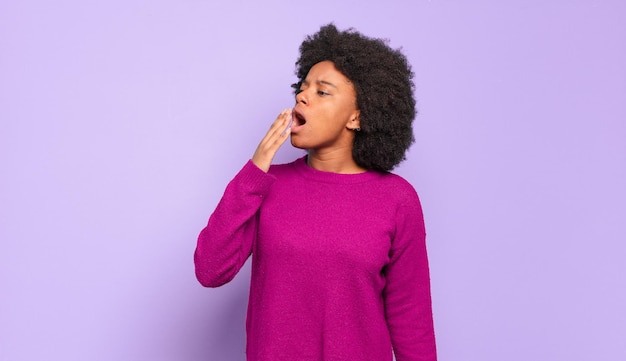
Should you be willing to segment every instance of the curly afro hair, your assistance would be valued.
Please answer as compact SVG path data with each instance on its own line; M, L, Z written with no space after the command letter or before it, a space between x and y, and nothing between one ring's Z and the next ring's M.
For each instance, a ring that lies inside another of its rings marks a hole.
M299 48L300 56L296 63L296 75L300 81L292 85L296 93L312 67L322 61L331 61L340 72L352 81L356 92L357 107L360 111L360 131L355 133L352 155L356 163L360 166L369 169L387 172L406 159L405 153L414 141L412 126L416 113L414 94L413 73L407 59L400 51L388 47L387 40L366 37L353 29L339 32L333 23L320 27L320 31L307 37Z

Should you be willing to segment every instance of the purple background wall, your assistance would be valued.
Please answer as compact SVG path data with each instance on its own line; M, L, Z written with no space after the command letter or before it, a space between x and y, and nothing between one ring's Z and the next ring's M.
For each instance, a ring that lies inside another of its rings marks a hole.
M390 38L392 47L403 47L415 69L419 114L415 129L417 142L398 172L413 183L421 196L426 216L432 273L435 320L441 360L499 361L554 360L626 360L626 3L619 1L385 1L318 1L313 3L233 1L20 1L0 1L0 360L218 360L244 360L244 324L249 270L247 266L232 283L218 289L203 289L194 279L192 258L196 237L221 195L225 185L250 156L279 109L292 105L293 64L302 38L332 20L341 28L352 26L371 36ZM285 145L278 156L279 163L299 156L302 152Z

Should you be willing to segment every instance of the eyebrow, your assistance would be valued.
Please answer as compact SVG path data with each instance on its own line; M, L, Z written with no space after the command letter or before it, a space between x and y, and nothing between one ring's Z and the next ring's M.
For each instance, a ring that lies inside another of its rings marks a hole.
M323 80L318 80L314 83L325 85L327 85L336 88L338 87L334 84L330 82ZM306 80L305 79L302 83L302 84L309 85L309 82Z
M330 82L322 80L318 80L317 83L320 84L326 85L336 88L338 87L334 84Z

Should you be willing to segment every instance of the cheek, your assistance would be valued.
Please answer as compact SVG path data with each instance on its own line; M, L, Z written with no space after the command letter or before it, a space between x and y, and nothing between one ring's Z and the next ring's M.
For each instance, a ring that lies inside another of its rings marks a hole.
M343 113L347 116L351 116L357 109L356 102L356 97L348 97L343 99L339 107Z
M347 125L351 118L354 116L356 109L353 105L349 104L346 104L346 105L336 110L335 115L335 121L339 123L344 126Z

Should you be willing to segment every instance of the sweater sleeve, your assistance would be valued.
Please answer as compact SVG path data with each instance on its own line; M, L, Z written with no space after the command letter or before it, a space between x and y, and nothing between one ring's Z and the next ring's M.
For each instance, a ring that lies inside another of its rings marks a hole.
M386 268L385 273L387 281L384 291L385 313L395 355L397 361L433 361L437 360L432 311L429 271L425 240L425 231L422 211L419 201L415 193L415 201L399 207L396 218L397 222L395 235L391 245L390 261Z
M275 180L274 176L264 172L249 160L227 186L223 196L209 219L207 226L200 232L194 255L195 272L198 280L205 287L217 287L229 282L234 278L252 252L252 247L256 238L258 219L258 212L264 197L270 190Z

